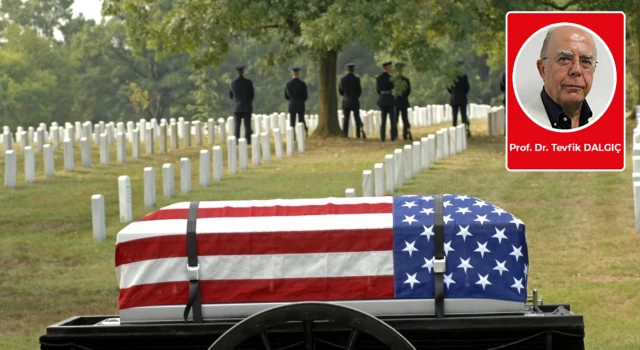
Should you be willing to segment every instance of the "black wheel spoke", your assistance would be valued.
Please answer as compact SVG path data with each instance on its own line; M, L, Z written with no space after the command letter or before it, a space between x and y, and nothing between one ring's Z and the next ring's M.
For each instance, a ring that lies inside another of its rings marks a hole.
M272 348L268 338L266 332L262 332L260 335L260 340L265 350L272 350Z
M360 333L366 333L371 335L389 348L396 350L415 350L414 346L396 330L381 320L371 315L362 312L354 308L330 303L314 302L302 302L278 306L257 313L244 319L231 327L212 344L209 350L224 350L236 348L251 336L259 336L264 349L270 350L275 348L268 339L265 333L267 329L275 331L274 326L288 324L292 326L291 321L303 323L304 338L301 342L278 349L282 350L304 344L305 350L314 350L316 341L320 343L328 343L319 339L313 339L314 321L321 321L346 326L351 330L346 349L353 350L355 349ZM296 328L289 327L287 334ZM322 329L324 325L316 325L316 328ZM282 338L291 339L290 335ZM335 346L344 349L346 348L339 345Z
M305 350L314 350L313 324L312 321L306 320L304 321L303 322L304 326L305 346Z
M358 340L360 333L361 332L356 329L352 329L351 333L350 334L346 349L349 350L351 350L355 349L356 344Z
M335 348L342 349L342 350L346 349L345 347L322 339L316 337L315 340L316 342L321 343L335 347Z
M284 347L279 348L276 350L284 350L299 346L300 344L301 346L304 342L305 341L300 341L286 346Z

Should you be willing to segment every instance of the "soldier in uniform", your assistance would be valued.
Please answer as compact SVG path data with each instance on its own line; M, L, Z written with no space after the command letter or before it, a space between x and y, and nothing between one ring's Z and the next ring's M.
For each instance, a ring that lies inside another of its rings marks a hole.
M346 65L348 73L341 78L339 86L339 94L343 97L342 106L344 118L343 121L343 135L348 138L348 131L350 119L350 113L353 112L356 129L356 137L360 139L362 131L362 137L366 138L361 119L359 114L360 106L359 99L362 92L360 78L354 74L355 63L349 63Z
M284 96L289 102L289 106L288 108L290 120L290 125L295 131L296 119L297 114L297 121L303 123L305 128L305 133L308 133L308 129L305 118L305 103L308 98L307 84L299 78L301 67L292 67L292 79L287 82L285 86Z
M470 89L469 81L467 75L460 70L455 80L454 84L448 86L448 90L451 95L450 100L450 105L452 106L453 118L453 127L457 126L457 119L458 111L460 111L462 116L462 120L466 125L467 137L471 137L469 120L467 114L467 95ZM464 62L458 60L457 64L460 68Z
M411 87L410 80L402 74L404 66L405 65L401 63L397 63L395 66L397 70L398 74L398 79L402 81L404 86L402 86L403 90L400 94L396 96L396 121L399 120L400 115L402 117L403 125L403 140L413 140L410 130L411 125L408 118L408 114L409 102L408 97L411 93ZM400 87L396 85L395 88L399 89Z
M234 121L236 142L238 142L240 136L241 122L244 122L245 134L245 139L247 140L247 144L251 144L251 140L252 130L251 126L252 104L254 97L254 89L252 81L244 77L244 64L236 67L238 77L232 81L229 91L229 95L233 102Z
M381 118L380 137L382 142L385 142L386 125L387 115L389 115L391 131L391 141L395 141L397 138L397 125L395 113L395 100L393 96L393 91L394 85L391 79L390 71L392 70L392 62L385 62L382 66L385 71L376 77L376 90L378 94L377 103L381 111Z

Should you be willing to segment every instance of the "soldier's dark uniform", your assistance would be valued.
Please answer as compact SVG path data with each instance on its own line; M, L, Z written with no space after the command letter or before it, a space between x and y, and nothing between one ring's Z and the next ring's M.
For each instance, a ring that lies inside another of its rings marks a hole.
M339 94L343 97L342 106L344 118L343 121L343 135L348 138L348 131L351 111L353 112L356 129L356 137L360 139L362 131L363 138L367 138L364 132L362 122L359 114L360 108L360 104L359 99L362 92L360 78L354 74L353 70L355 66L352 62L346 65L350 71L341 78L339 86Z
M470 89L469 81L466 74L459 74L456 78L454 84L449 86L448 90L451 95L450 100L450 105L452 106L453 120L453 127L457 126L457 119L458 111L460 111L462 116L462 122L466 125L467 135L470 136L470 125L467 113L467 95ZM458 61L457 64L462 66L462 62Z
M395 141L397 138L397 128L395 112L395 100L393 96L393 91L394 85L391 79L391 75L386 71L376 77L376 90L378 94L377 103L381 111L381 120L380 135L381 141L385 141L387 115L389 116L391 129L391 141ZM383 64L383 67L390 66L393 62L387 62Z
M290 126L295 129L297 115L297 121L303 123L305 128L305 132L308 132L308 129L305 118L305 103L308 98L308 92L306 83L297 77L294 77L286 83L284 92L285 98L290 102L288 107ZM298 72L302 69L298 67L294 67L291 71Z
M247 144L251 144L252 126L251 128L252 103L254 96L254 89L252 81L244 77L243 72L246 66L237 66L236 69L239 75L236 79L232 81L229 91L229 95L233 102L234 121L236 142L238 142L240 136L241 122L244 121L245 133L245 139L247 140Z
M400 75L400 77L405 83L406 87L401 95L396 96L396 118L397 122L402 116L403 126L403 140L408 140L410 137L410 128L411 126L408 118L408 114L409 102L408 98L411 93L411 87L410 80L406 77L404 75ZM396 64L396 68L402 68L405 66L402 64Z

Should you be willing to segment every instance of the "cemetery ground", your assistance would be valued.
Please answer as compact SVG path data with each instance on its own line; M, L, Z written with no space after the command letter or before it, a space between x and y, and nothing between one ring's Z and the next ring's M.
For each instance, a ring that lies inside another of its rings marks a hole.
M44 178L41 153L36 155L36 184L24 183L22 151L18 152L18 186L14 189L0 188L0 349L38 349L38 337L44 333L48 325L76 315L118 315L118 290L114 266L114 249L116 234L125 225L119 222L117 176L131 176L134 220L154 209L145 209L143 203L143 168L151 166L156 168L157 208L179 201L200 200L291 198L343 196L346 188L355 188L358 196L362 195L362 170L374 169L374 163L384 163L384 156L403 146L403 141L381 143L378 138L370 138L364 141L351 139L307 140L306 153L256 166L231 176L226 170L226 145L224 178L221 182L211 182L208 188L199 187L199 150L212 148L195 146L147 156L141 146L141 159L128 158L126 164L116 164L113 144L109 166L100 165L97 149L92 148L92 169L82 169L77 146L75 173L67 173L62 170L63 150L56 151L56 173L54 178ZM570 303L574 312L585 315L586 349L640 349L640 292L640 237L635 231L632 182L631 137L635 122L627 124L627 170L614 173L508 173L505 168L504 136L487 136L486 120L474 121L467 150L435 163L396 190L395 195L450 193L464 194L477 197L510 211L526 223L530 263L528 293L537 288L545 303ZM91 230L91 198L92 194L104 194L107 223L107 241L93 242ZM162 164L168 162L176 167L176 197L169 199L162 197ZM180 157L190 157L192 164L192 193L182 195L179 184L179 161ZM413 130L416 140L447 125L442 124ZM0 158L0 171L5 168Z

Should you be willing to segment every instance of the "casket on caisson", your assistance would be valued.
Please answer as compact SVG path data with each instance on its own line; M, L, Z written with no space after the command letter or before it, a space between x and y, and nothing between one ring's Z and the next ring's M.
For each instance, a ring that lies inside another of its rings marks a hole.
M118 233L115 258L119 295L120 322L125 323L202 319L243 318L280 304L302 301L326 301L351 306L376 316L487 314L522 314L527 297L528 254L524 223L510 212L477 198L464 195L446 194L405 196L181 202L164 207L128 225Z

